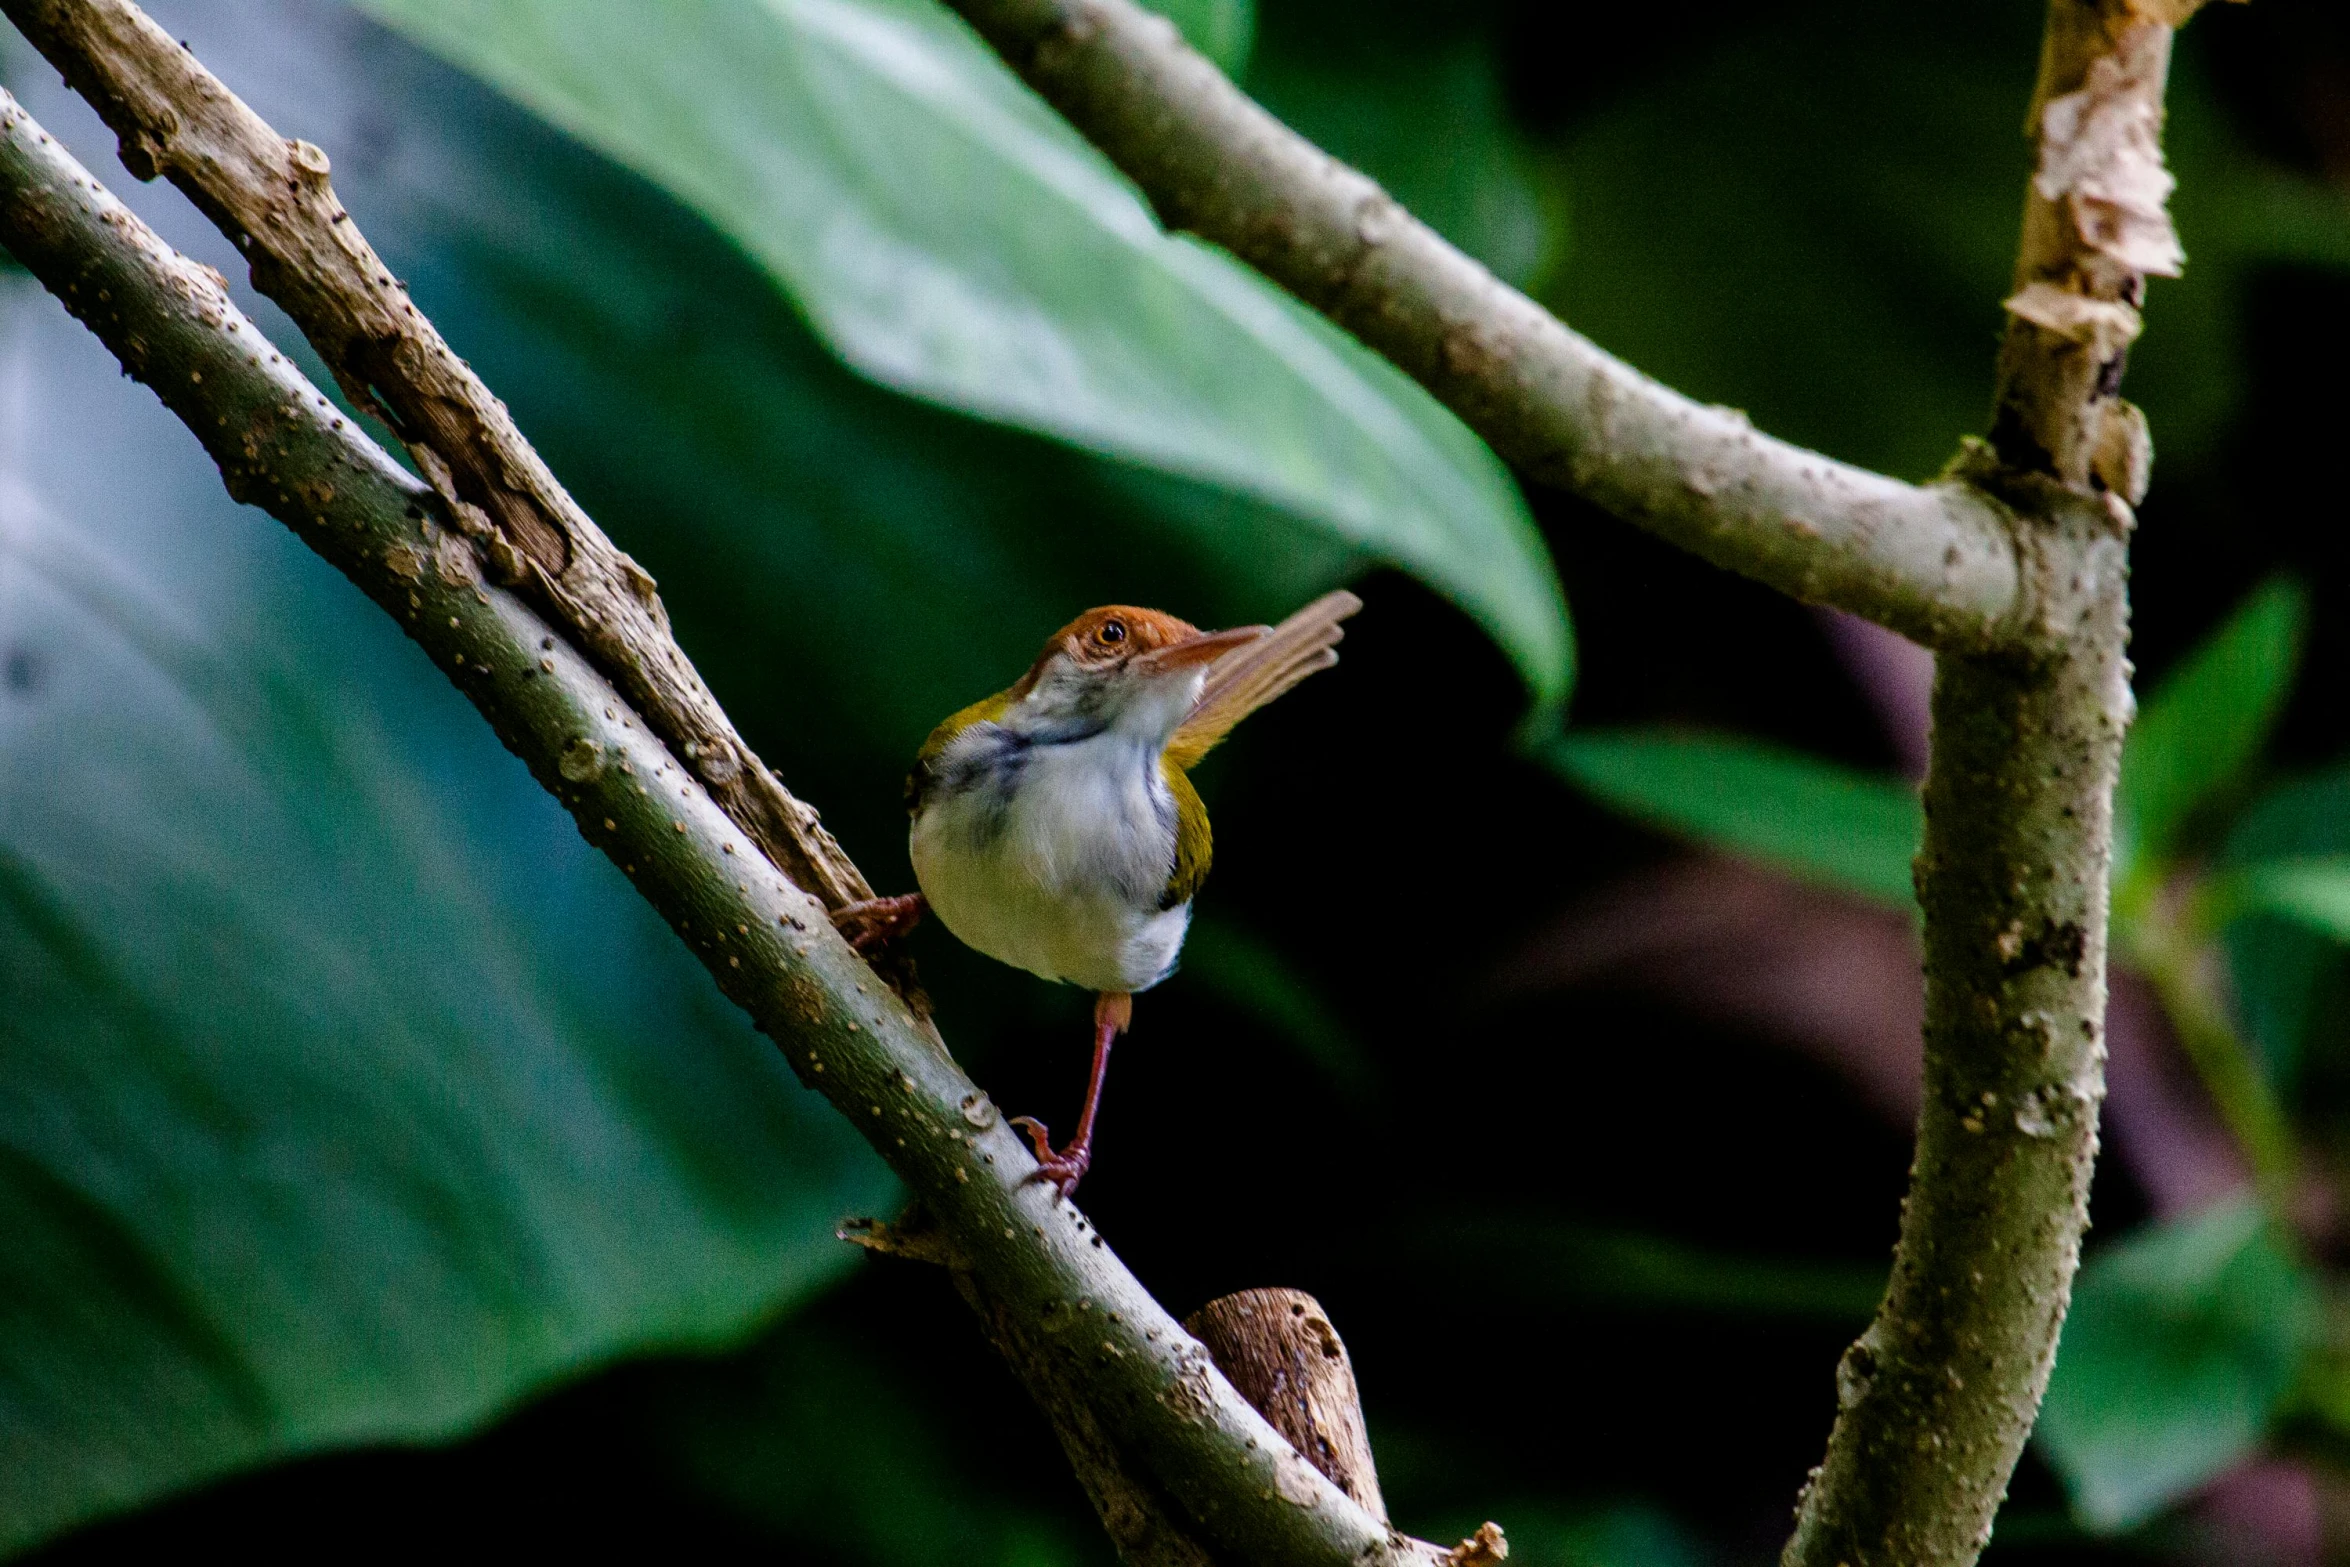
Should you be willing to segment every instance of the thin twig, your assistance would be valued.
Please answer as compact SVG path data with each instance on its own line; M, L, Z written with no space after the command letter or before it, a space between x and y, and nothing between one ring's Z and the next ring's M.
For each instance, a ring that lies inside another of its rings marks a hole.
M1247 98L1161 18L1125 0L948 0L1019 73L1143 189L1165 223L1222 245L1399 365L1526 473L1575 492L1684 548L1803 600L1850 610L1931 646L1982 650L2034 633L2041 620L2031 556L2020 556L2002 504L1959 478L1918 487L1761 435L1739 411L1695 403L1602 351L1422 225L1367 177L1327 156Z
M852 1120L939 1222L991 1322L1019 1336L1014 1366L1048 1410L1078 1404L1117 1462L1140 1474L1217 1559L1295 1567L1400 1567L1443 1559L1437 1547L1392 1534L1301 1458L1216 1370L1205 1351L1142 1288L1077 1210L1036 1179L1032 1155L921 1023L832 929L824 905L785 876L695 779L610 679L527 599L487 578L442 498L404 472L304 378L232 304L220 276L171 250L0 91L0 244L50 289L202 442L233 494L270 512L395 617L704 963L724 991L776 1042L797 1074Z

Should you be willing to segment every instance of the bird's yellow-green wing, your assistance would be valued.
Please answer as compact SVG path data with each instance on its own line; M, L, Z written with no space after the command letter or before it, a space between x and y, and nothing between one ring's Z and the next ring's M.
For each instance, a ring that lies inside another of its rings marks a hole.
M1326 595L1293 614L1265 635L1228 653L1211 666L1202 692L1191 713L1171 738L1166 755L1178 771L1196 765L1242 718L1288 691L1308 676L1337 662L1336 643L1344 637L1341 622L1361 608L1360 599L1341 589Z
M918 806L929 782L933 764L956 735L973 724L997 720L1009 709L1013 691L1007 688L955 712L933 729L921 747L905 784L905 796L910 810Z
M1191 900L1206 878L1212 857L1212 835L1205 805L1186 775L1171 759L1162 760L1162 770L1176 807L1176 848L1172 874L1159 906L1168 910Z

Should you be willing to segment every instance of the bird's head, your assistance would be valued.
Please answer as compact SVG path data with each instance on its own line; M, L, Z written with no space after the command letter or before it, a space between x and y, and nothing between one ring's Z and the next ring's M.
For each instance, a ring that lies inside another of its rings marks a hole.
M1048 640L1038 660L1011 694L1020 718L1038 726L1086 731L1113 728L1162 745L1192 710L1212 662L1266 634L1263 625L1206 633L1171 615L1133 606L1111 605L1088 610Z

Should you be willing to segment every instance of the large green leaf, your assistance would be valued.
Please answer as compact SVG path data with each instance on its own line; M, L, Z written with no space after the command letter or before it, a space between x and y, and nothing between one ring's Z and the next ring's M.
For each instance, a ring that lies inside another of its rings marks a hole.
M842 1265L833 1222L888 1198L886 1174L846 1127L801 1089L639 901L389 621L264 516L235 507L185 432L43 293L0 279L0 1330L0 1551L237 1466L340 1443L437 1437L480 1420L551 1379L641 1345L726 1341L822 1283Z
M1406 567L1474 614L1511 655L1540 703L1562 701L1571 673L1561 590L1512 480L1480 443L1404 376L1219 252L1161 231L1135 192L932 0L704 0L652 9L629 0L361 0L365 8L680 198L715 224L790 292L827 343L864 374L899 389L1257 499L1315 527L1353 551Z
M2290 1392L2318 1328L2317 1288L2302 1267L2282 1248L2258 1204L2246 1197L2189 1219L2147 1228L2091 1259L2079 1275L2036 1437L2068 1484L2078 1516L2096 1530L2126 1529L2258 1450L2271 1419Z
M1583 729L1554 741L1547 758L1568 778L1602 801L1664 830L1816 883L1903 908L1914 906L1911 868L1923 827L1916 790L1896 778L1863 772L1729 735L1662 731Z
M2142 703L2126 743L2116 798L2118 827L2117 863L2152 871L2171 853L2190 814L2240 779L2260 752L2290 690L2308 620L2307 594L2297 583L2282 578L2263 586L2180 662Z

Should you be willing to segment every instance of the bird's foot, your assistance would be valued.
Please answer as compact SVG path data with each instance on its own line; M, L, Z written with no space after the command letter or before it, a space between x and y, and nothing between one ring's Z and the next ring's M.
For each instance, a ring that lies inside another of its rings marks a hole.
M860 954L869 955L901 939L917 925L928 910L923 894L917 892L901 896L873 898L845 905L831 914L834 926Z
M1075 1141L1067 1148L1057 1152L1052 1148L1048 1128L1038 1119L1023 1116L1011 1119L1010 1124L1024 1130L1032 1143L1039 1168L1029 1179L1041 1179L1054 1185L1060 1197L1066 1200L1089 1169L1091 1156L1090 1141L1082 1139Z

